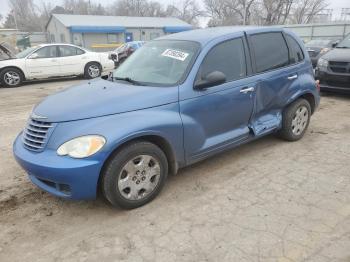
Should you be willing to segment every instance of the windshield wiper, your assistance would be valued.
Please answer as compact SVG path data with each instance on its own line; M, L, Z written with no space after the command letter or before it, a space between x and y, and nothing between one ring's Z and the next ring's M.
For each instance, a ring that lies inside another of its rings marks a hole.
M136 85L144 86L146 84L142 84L141 82L134 80L129 77L113 77L113 79L118 80L120 80L128 82L133 84Z

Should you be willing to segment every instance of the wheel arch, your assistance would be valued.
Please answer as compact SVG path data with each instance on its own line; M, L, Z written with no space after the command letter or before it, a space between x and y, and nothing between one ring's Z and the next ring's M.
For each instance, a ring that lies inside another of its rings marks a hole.
M13 68L18 70L22 73L23 79L23 81L26 80L26 76L23 70L24 69L19 68L21 67L13 66L6 66L0 69L0 73L1 75L3 71L7 69Z
M105 160L102 166L99 176L97 190L101 192L101 184L102 174L113 157L124 148L130 144L139 141L146 141L154 144L160 148L164 153L168 161L169 173L172 174L176 174L179 168L175 153L169 142L165 138L160 135L156 134L142 134L136 136L130 137L124 140L120 143L110 152L108 156Z
M84 67L84 72L88 64L95 63L97 63L100 67L102 71L102 65L100 61L93 60L88 62L87 62Z
M313 114L316 108L316 99L314 94L310 92L305 92L303 93L299 93L292 97L288 102L285 107L286 108L292 103L301 98L302 98L308 101L310 105L311 109L311 114Z

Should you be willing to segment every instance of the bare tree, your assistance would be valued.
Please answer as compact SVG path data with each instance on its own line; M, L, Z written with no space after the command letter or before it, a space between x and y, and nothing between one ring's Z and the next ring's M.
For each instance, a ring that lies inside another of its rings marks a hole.
M247 24L268 25L294 23L310 23L314 17L321 13L327 5L327 0L204 0L207 12L211 19L208 26L223 25Z
M166 15L176 17L193 25L197 26L198 24L198 19L199 17L204 15L204 13L200 8L198 4L195 0L183 0L185 1L179 3L176 5L168 5L166 11Z
M40 11L35 4L33 0L8 0L9 5L12 11L6 16L4 24L4 28L14 28L18 27L19 30L32 32L35 31L43 31L45 26L42 22L40 16Z
M299 4L294 7L293 14L290 20L294 23L309 23L328 6L328 3L324 0L299 0L298 2Z

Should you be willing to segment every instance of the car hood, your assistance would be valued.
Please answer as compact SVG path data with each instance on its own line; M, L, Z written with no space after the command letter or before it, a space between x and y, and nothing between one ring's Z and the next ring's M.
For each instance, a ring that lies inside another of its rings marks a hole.
M329 61L344 62L350 62L350 49L348 48L336 48L331 50L321 57Z
M113 82L101 79L97 79L92 81L83 83L64 90L53 95L49 96L36 106L33 111L33 115L40 118L44 116L45 121L54 122L62 122L96 117L133 111L162 105L172 103L178 101L178 87L160 87L140 86L125 84L121 82Z
M15 58L6 58L8 59L1 60L0 63L0 68L7 66L13 66L17 65L18 61L19 63L21 59Z

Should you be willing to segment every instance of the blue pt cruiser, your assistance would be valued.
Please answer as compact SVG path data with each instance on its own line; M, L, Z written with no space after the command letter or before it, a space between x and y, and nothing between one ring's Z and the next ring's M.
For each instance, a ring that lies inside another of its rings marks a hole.
M147 43L130 57L107 79L97 79L72 87L48 97L35 107L27 124L14 143L14 154L18 162L27 172L32 182L42 189L56 196L72 199L94 199L99 188L110 203L125 208L136 208L152 200L161 190L169 173L176 173L178 169L204 159L217 153L275 132L285 140L294 141L302 138L308 126L312 114L318 106L320 97L313 75L312 65L302 42L291 32L281 28L241 27L224 27L189 31L166 36Z

